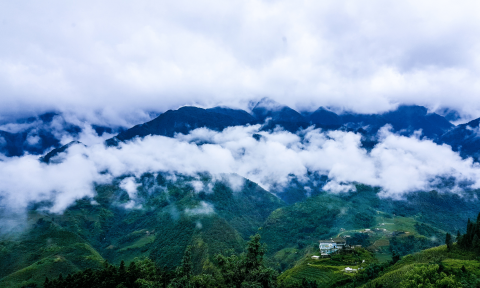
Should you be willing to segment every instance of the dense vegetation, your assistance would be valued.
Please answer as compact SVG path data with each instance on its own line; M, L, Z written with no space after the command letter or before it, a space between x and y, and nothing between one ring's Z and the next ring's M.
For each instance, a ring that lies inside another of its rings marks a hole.
M61 215L47 213L44 208L49 206L48 202L31 207L28 216L28 228L18 234L2 234L0 240L0 286L13 287L20 287L29 283L40 283L40 278L55 277L60 273L67 275L86 268L99 268L105 260L118 266L122 260L129 264L134 258L149 257L160 267L166 266L169 270L179 265L186 247L190 245L194 247L192 254L194 273L200 272L204 263L213 260L213 255L230 250L240 253L247 237L254 234L272 211L284 205L281 200L252 182L245 180L239 189L233 190L226 184L229 178L212 179L210 175L200 175L196 177L164 174L144 174L138 181L136 198L132 198L118 186L125 178L117 179L110 185L96 186L97 194L94 199L80 199ZM192 185L194 181L205 186L203 190L197 192ZM136 208L125 210L125 205L133 200ZM224 177L238 177L233 174Z
M107 261L117 268L123 259L127 266L135 259L147 258L163 271L174 271L180 265L187 247L191 246L192 274L198 275L217 261L215 255L238 255L250 235L259 233L269 249L265 251L264 264L280 274L279 278L284 285L304 279L323 285L340 281L347 286L353 275L346 275L342 270L352 263L346 257L336 265L320 262L305 261L305 257L314 255L318 250L318 239L344 237L350 245L362 245L364 265L390 263L393 252L402 256L441 244L447 233L455 234L458 230L467 231L457 223L465 223L468 217L477 216L472 211L478 207L475 198L479 191L469 191L463 200L454 195L435 192L419 192L405 201L380 199L378 188L357 184L356 191L336 195L312 188L307 198L299 180L292 179L292 186L282 193L292 193L290 199L305 199L289 205L252 182L235 175L214 176L202 173L194 176L159 173L146 174L140 177L124 176L107 185L97 185L94 199L79 199L61 215L46 213L49 203L38 203L30 207L27 222L28 228L18 235L0 235L0 286L17 287L33 284L42 284L45 278L53 279L61 273L65 276L90 268L96 271ZM135 180L137 188L134 197L119 187L127 178ZM243 184L233 189L231 183L232 179ZM322 177L313 175L312 179L323 181Z
M265 266L264 262L265 246L260 243L260 237L257 233L247 244L246 251L240 255L232 254L228 256L217 254L214 262L204 267L202 273L194 274L191 255L192 251L190 245L186 250L180 265L173 270L159 269L154 262L148 259L133 261L127 268L122 260L119 267L106 263L103 269L96 270L88 269L65 277L61 275L57 278L52 280L46 279L44 283L44 288L63 288L86 287L96 288L119 287L126 288L159 287L206 287L261 287L265 288L278 287L277 280L278 273L274 270ZM281 287L318 287L315 283L303 279L301 282L292 283L287 286L283 285Z
M471 222L469 218L467 225L466 233L463 235L458 234L457 239L458 246L462 249L468 250L469 249L479 254L480 254L480 214L479 212L476 222Z
M476 244L474 239L478 239L478 232L477 230L480 226L480 214L475 222L468 221L467 226L467 233L462 235L458 232L456 244L450 233L447 233L445 239L445 245L429 249L413 254L406 255L401 260L391 263L395 265L380 265L374 264L357 275L357 283L366 283L363 287L445 287L449 288L464 287L480 287L480 250Z

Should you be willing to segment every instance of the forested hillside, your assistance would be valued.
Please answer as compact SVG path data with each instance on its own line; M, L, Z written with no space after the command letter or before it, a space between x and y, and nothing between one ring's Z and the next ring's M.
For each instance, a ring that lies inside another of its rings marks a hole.
M305 262L305 255L315 254L319 239L339 236L348 238L352 245L361 245L371 259L379 259L382 263L390 261L392 252L402 256L442 244L446 232L455 233L456 229L448 229L474 215L473 208L475 202L436 192L421 193L407 201L386 201L378 197L379 189L357 184L356 192L336 195L325 192L319 192L303 201L288 205L278 198L252 182L235 175L214 176L207 174L192 176L158 173L144 175L137 179L130 177L118 178L110 185L97 185L95 198L78 200L62 214L51 214L44 211L49 202L30 207L28 216L29 228L17 236L13 234L2 236L0 253L1 279L13 287L20 287L29 283L41 284L45 277L54 278L61 273L65 276L87 268L96 269L104 266L105 261L118 266L123 261L128 266L135 258L147 257L159 268L170 271L179 266L187 247L191 245L192 274L200 273L214 261L217 254L240 253L247 238L258 232L266 246L264 264L278 272L288 269ZM438 209L450 209L454 213L463 212L449 222L438 222ZM292 281L315 280L303 272L299 272L301 276L292 276ZM125 187L126 183L134 184L135 192ZM232 181L242 185L232 186ZM425 198L430 202L425 206Z

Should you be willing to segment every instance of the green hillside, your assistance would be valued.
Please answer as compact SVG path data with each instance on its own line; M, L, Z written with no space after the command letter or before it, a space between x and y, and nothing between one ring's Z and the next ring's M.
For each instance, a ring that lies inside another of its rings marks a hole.
M365 267L371 263L377 262L373 254L362 248L357 248L351 253L334 255L330 258L317 259L313 259L310 257L319 253L308 253L292 268L284 272L279 276L278 281L281 283L289 283L306 279L306 280L316 282L319 287L337 287L342 284L352 282L355 274L345 272L345 268L349 267L355 269Z
M9 240L0 242L0 280L0 287L20 287L29 283L36 283L43 282L46 277L56 277L61 273L68 274L88 268L100 268L104 262L104 258L89 244L83 239L77 235L62 228L51 222L44 221L41 218L28 233L15 240Z
M280 270L293 267L306 251L311 248L318 249L318 240L340 236L345 238L351 245L360 245L375 254L378 259L382 262L391 260L392 251L405 255L442 244L446 232L431 225L420 222L418 217L404 217L392 214L377 196L375 189L361 185L357 185L357 194L335 195L325 192L289 206L283 207L274 211L265 222L260 231L262 238L269 246L268 252L271 260L277 264ZM290 253L294 248L297 253Z
M432 248L413 254L408 255L404 257L394 265L386 270L384 274L361 287L399 287L399 283L405 279L407 275L416 269L421 268L425 268L436 264L442 271L448 275L452 275L456 282L464 283L459 287L479 287L475 285L480 285L480 258L475 252L460 250L455 244L453 249L449 251L445 245Z
M4 235L0 240L0 282L18 285L41 282L45 276L54 277L61 273L65 275L87 268L100 268L105 260L118 266L123 259L128 264L136 258L146 257L154 261L157 266L172 269L179 266L187 246L192 246L193 273L200 273L204 266L215 262L214 255L231 251L239 254L248 237L258 232L267 246L265 264L283 274L279 277L287 282L307 280L330 285L346 282L346 286L352 278L340 270L351 264L347 261L342 264L332 265L323 260L314 261L309 257L318 253L318 239L345 237L348 244L361 246L377 260L367 260L383 265L391 260L393 251L402 256L440 245L444 242L446 232L454 233L442 221L434 221L435 213L440 214L447 208L450 201L464 210L457 219L444 220L455 228L460 219L474 214L470 199L461 200L433 192L420 192L411 202L379 198L379 189L358 184L355 192L333 194L318 190L311 196L302 201L287 205L276 196L250 181L235 175L211 175L207 174L187 175L156 173L148 173L140 177L126 176L115 179L109 184L97 185L94 199L79 199L62 214L46 213L49 203L38 203L30 208L26 222L29 228L16 237ZM126 180L134 182L135 191L129 193L121 187ZM422 206L422 201L430 199L433 204ZM456 212L459 207L451 207Z
M224 175L214 179L209 175L188 176L160 174L146 174L136 180L136 197L132 198L120 186L125 177L114 180L112 184L97 186L95 199L79 199L62 214L48 214L45 209L50 204L46 203L30 208L28 221L32 225L18 237L4 237L0 242L0 279L1 283L40 283L46 277L55 277L62 273L66 275L82 269L100 267L105 260L118 264L123 260L128 263L138 257L148 257L154 260L159 267L175 267L179 265L187 245L195 246L195 252L192 256L195 264L194 271L199 273L204 262L212 259L215 254L229 250L240 252L248 235L253 235L272 211L284 205L282 201L254 183L235 175ZM232 177L244 185L232 190L228 177ZM134 203L134 208L125 209L125 204ZM195 189L194 184L203 184L203 189Z

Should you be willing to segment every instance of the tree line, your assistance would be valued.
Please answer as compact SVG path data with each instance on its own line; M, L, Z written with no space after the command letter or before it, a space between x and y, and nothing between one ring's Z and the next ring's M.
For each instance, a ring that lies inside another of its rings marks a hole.
M459 248L464 249L470 249L475 252L480 253L480 212L477 217L476 222L473 222L468 218L466 233L462 235L458 231L457 238L457 244ZM451 247L452 237L447 234L446 241L447 246Z
M214 255L215 263L205 263L202 275L193 275L191 252L191 246L187 247L180 265L172 270L157 267L153 261L147 258L131 262L127 267L123 261L117 266L105 263L103 269L95 270L89 269L65 276L61 275L57 278L52 280L46 279L44 283L44 288L78 288L82 287L97 288L152 288L156 287L169 288L207 288L211 287L262 288L318 288L317 284L303 279L302 281L285 283L277 283L278 272L264 264L264 256L266 249L265 244L260 244L260 235L256 234L248 241L245 252L239 255L233 254L227 256L220 254Z

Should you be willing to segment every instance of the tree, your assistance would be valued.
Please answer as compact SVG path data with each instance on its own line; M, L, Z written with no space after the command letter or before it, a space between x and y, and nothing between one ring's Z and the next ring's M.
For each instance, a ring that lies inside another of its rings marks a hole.
M462 287L462 284L456 281L453 275L448 276L443 272L439 272L439 266L435 264L429 265L418 266L414 268L405 274L404 279L400 284L399 287L406 288L415 288L419 287L432 288L438 288L442 287L451 288L458 288Z
M261 287L265 288L272 287L276 287L276 280L278 273L273 269L265 267L263 261L263 257L265 253L265 246L260 243L260 235L256 234L255 236L251 236L250 240L247 244L247 251L239 256L234 255L226 256L219 254L215 256L221 277L226 287L235 287L239 288L250 287Z
M452 237L450 233L447 233L446 235L445 244L447 245L447 249L450 251L453 245L453 241Z
M475 234L473 238L472 245L473 250L477 252L480 252L480 238Z
M190 287L194 287L194 285L191 280L192 273L191 250L191 246L187 246L186 251L185 249L184 255L181 262L181 266L177 267L176 272L175 270L176 278L171 282L172 283L168 286L174 288L179 287L186 288Z
M260 244L260 240L261 236L259 234L255 234L257 235L252 236L250 241L247 244L246 266L247 271L249 270L256 269L262 265L263 261L263 257L265 253L265 248L264 246Z
M315 281L311 281L311 282L307 280L305 279L307 278L303 278L302 280L301 287L308 288L316 288L318 287Z
M395 250L393 251L392 252L392 258L391 263L392 265L399 261L400 259L400 254L398 254Z
M187 278L188 279L190 279L192 272L191 252L192 247L191 246L187 246L184 255L182 259L181 266L183 276Z
M134 261L132 261L129 265L127 273L127 278L126 283L128 287L132 287L134 284L134 283L138 277L139 272L137 267Z
M125 266L125 262L122 260L119 267L118 272L118 278L119 282L125 282L127 278L127 272Z
M52 287L51 283L48 278L47 276L43 285L45 287L43 288L48 288Z

